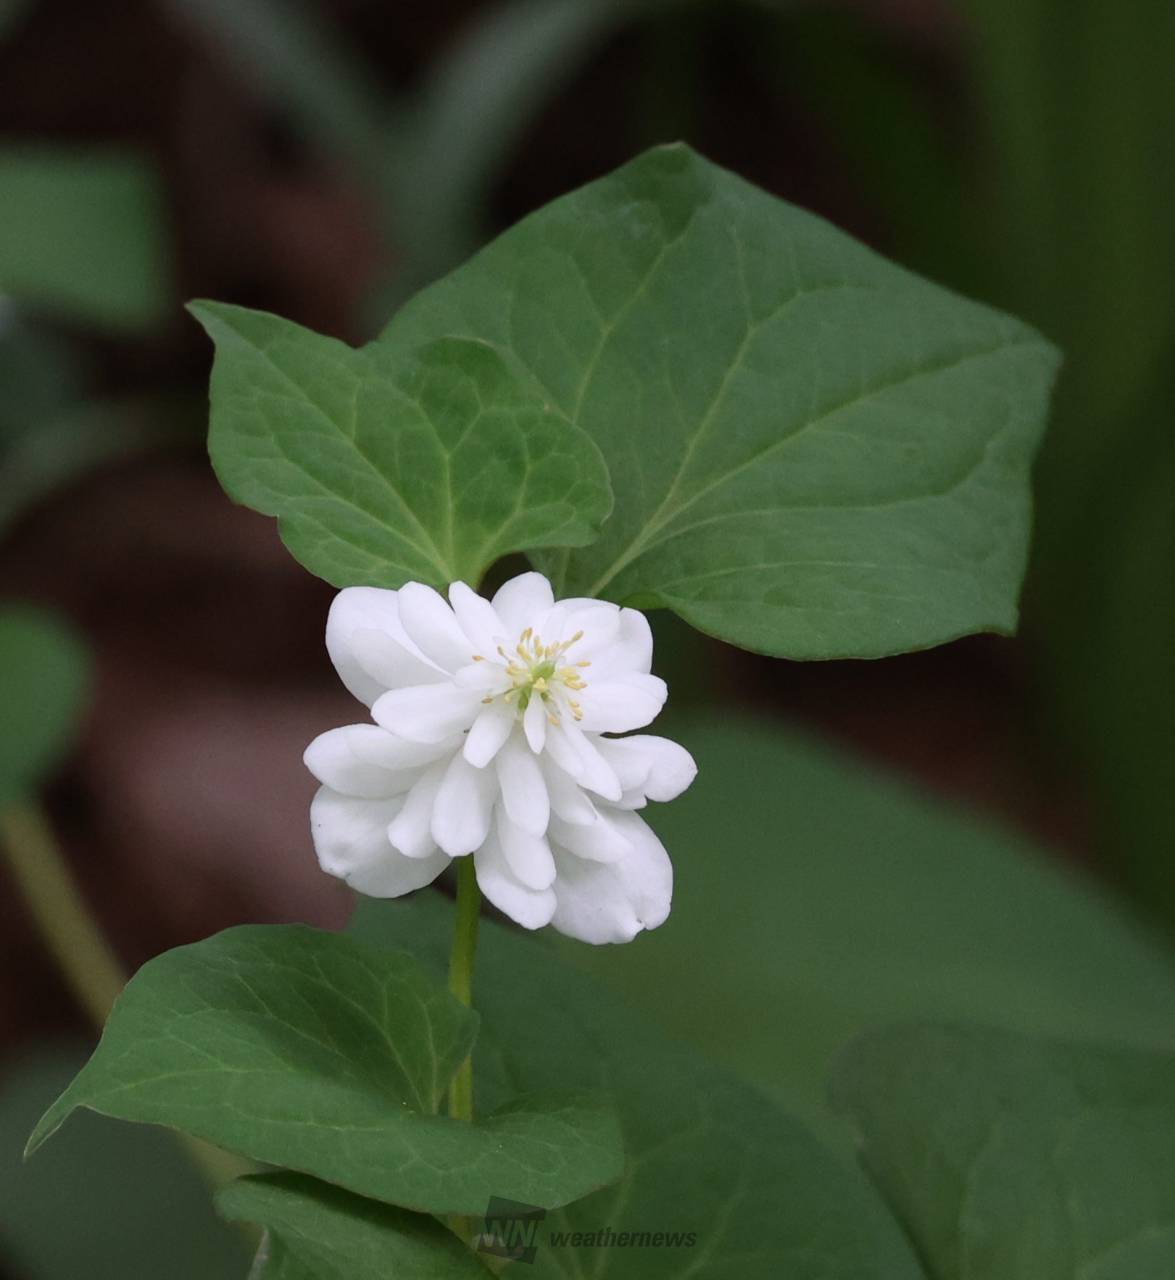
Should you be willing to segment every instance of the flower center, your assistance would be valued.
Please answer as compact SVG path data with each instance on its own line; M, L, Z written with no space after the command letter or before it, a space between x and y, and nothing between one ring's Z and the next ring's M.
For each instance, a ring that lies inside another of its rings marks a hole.
M587 687L580 671L591 665L589 661L565 662L566 653L584 637L581 630L569 639L555 644L545 644L529 626L521 635L512 653L499 645L498 652L506 664L505 672L511 681L511 688L501 695L506 702L516 701L519 715L525 712L535 696L541 698L551 724L559 724L562 710L568 709L575 720L582 719L582 710L579 703L570 695Z

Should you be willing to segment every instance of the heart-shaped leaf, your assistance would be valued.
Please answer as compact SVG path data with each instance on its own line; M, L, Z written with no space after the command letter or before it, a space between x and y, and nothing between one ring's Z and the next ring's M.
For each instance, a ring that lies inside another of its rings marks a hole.
M983 1022L1013 1030L1066 1037L1145 1042L1175 1027L1175 963L1159 939L1085 878L1017 833L953 808L806 734L764 721L727 714L671 721L662 731L688 745L700 768L700 782L672 805L652 806L649 818L675 861L674 909L664 925L632 948L588 948L560 939L561 952L608 983L659 1024L752 1080L848 1148L847 1128L827 1107L826 1080L835 1053L853 1036L880 1023L938 1020Z
M475 584L491 562L513 550L584 543L594 537L612 502L607 473L597 447L510 368L508 360L480 341L441 338L411 352L372 345L359 351L266 313L206 302L190 307L218 348L212 376L210 451L220 481L233 499L278 519L284 541L303 566L337 586L364 584L395 588L410 580L441 584L460 579Z
M392 1275L422 1280L485 1280L487 1273L462 1241L433 1218L383 1205L298 1174L252 1176L233 1182L216 1196L219 1209L229 1220L253 1222L266 1228L270 1236L265 1256L253 1275L258 1280L385 1280Z
M859 1280L921 1280L922 1273L899 1229L864 1179L831 1155L808 1131L757 1091L711 1065L695 1052L665 1039L598 984L558 960L541 941L483 921L475 998L485 1021L474 1056L478 1105L493 1106L519 1088L607 1088L620 1113L627 1159L623 1177L609 1188L542 1219L534 1244L533 1274L542 1280L582 1274L606 1280ZM368 938L407 948L439 972L452 913L450 905L436 893L421 893L408 902L362 901L353 928ZM498 1188L495 1197L514 1199Z
M447 334L482 340L526 371L537 393L595 440L607 461L617 504L599 539L582 549L541 554L537 561L567 592L673 609L698 628L745 647L795 658L868 657L929 646L978 630L1013 631L1029 533L1029 467L1041 433L1057 355L1043 339L1018 321L953 295L883 260L820 219L778 200L680 146L658 149L528 217L447 278L425 290L395 316L379 342L390 352L404 352Z
M1030 1039L976 1028L914 1027L870 1034L846 1050L836 1077L835 1098L859 1130L863 1161L905 1223L936 1280L1167 1280L1175 1273L1175 1055Z
M142 968L119 999L94 1057L37 1126L28 1146L32 1152L79 1106L128 1120L170 1125L260 1162L302 1171L375 1199L429 1212L479 1212L489 1189L552 1208L607 1183L620 1173L622 1156L615 1118L603 1099L562 1091L511 1098L473 1125L435 1114L448 1084L473 1044L477 1019L404 955L382 951L346 937L297 926L248 926L164 954Z

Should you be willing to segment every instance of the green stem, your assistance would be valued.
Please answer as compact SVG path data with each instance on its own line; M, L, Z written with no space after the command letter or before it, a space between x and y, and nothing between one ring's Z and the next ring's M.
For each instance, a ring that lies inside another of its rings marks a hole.
M457 860L457 906L449 974L449 989L453 996L467 1007L472 1007L472 987L481 900L473 855ZM472 1058L467 1058L458 1071L449 1087L449 1115L456 1120L473 1121L473 1075Z
M121 966L90 913L56 843L49 825L39 808L30 804L15 806L0 814L0 845L38 931L75 998L100 1029L125 982Z
M0 813L0 851L10 870L40 936L73 995L100 1032L126 980L122 967L86 904L42 810L32 803L16 805ZM250 1164L188 1135L177 1134L191 1159L214 1188L252 1169Z

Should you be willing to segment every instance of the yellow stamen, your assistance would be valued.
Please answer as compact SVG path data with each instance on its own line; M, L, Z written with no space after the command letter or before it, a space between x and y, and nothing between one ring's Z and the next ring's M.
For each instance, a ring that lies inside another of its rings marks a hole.
M532 627L527 627L519 636L512 653L502 644L497 645L497 652L504 664L504 673L512 686L499 694L491 694L482 699L483 704L492 704L499 696L504 704L517 704L520 713L533 696L541 699L550 725L559 726L562 705L555 696L557 686L562 686L565 693L578 692L587 687L580 671L591 666L589 659L565 665L556 665L566 652L584 637L582 629L566 640L544 644ZM579 703L567 697L566 706L576 720L582 719L583 713ZM483 655L474 654L473 661L485 661Z

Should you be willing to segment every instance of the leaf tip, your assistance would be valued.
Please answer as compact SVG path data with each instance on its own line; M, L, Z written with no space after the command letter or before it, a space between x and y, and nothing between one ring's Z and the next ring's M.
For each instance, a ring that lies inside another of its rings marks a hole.
M72 1109L72 1104L62 1105L67 1095L62 1095L43 1115L28 1138L22 1154L22 1159L27 1162L48 1139L52 1137L61 1126Z

